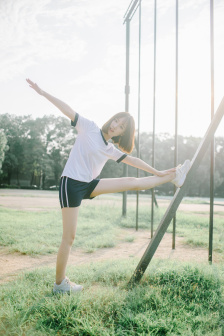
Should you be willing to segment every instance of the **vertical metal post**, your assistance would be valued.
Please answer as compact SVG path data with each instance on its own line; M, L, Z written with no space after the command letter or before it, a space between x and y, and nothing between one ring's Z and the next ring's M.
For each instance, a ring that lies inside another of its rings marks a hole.
M213 238L213 228L214 206L214 164L215 166L214 157L214 148L215 144L214 135L211 142L211 156L210 177L210 211L209 232L209 247L208 260L211 264L212 262L212 258ZM213 0L210 0L210 42L211 64L211 119L213 119L214 115L214 7Z
M188 189L194 178L196 172L209 146L217 128L224 115L224 96L218 109L211 122L209 127L196 152L191 162L191 168L188 173L184 184L182 187L177 189L176 193L173 198L156 231L140 261L133 274L133 275L128 284L129 287L132 287L135 283L139 282L153 257L156 250L161 241L181 202Z
M157 17L156 11L157 7L156 2L156 0L154 0L154 74L153 93L153 128L152 147L152 167L155 167L155 108L156 90L156 15ZM151 238L153 237L153 233L154 213L154 200L155 196L154 189L153 187L151 190L152 197L151 202Z
M175 144L174 163L174 167L176 167L178 162L178 0L176 0L176 63L176 80L175 99ZM175 245L176 227L176 212L175 215L173 219L173 226L172 245L172 249L175 249ZM175 193L177 188L174 185L174 193Z
M129 72L130 64L129 66L130 50L130 21L128 18L126 21L126 75L125 94L125 111L128 112L129 110L129 96L130 92L129 77ZM124 193L123 191L123 195L122 214L124 216L126 216L127 210L127 191L125 191ZM125 163L123 166L123 176L128 176L128 167Z
M140 155L140 105L141 81L141 0L139 2L139 53L138 72L138 137L137 156L139 159ZM138 222L139 204L139 191L137 191L136 198L136 231L138 231ZM137 178L139 178L139 169L137 169Z

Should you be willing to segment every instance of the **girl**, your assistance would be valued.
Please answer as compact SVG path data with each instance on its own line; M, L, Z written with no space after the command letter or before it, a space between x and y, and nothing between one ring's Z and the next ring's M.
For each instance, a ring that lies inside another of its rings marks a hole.
M65 103L44 91L35 83L28 79L26 79L30 87L50 101L53 104L64 114L71 119L71 125L77 129L78 135L67 162L61 176L59 192L59 197L62 210L63 228L63 234L61 244L57 255L56 274L56 281L53 288L53 293L62 292L77 292L83 290L82 286L71 282L65 275L67 263L71 247L75 238L79 207L81 203L82 199L91 199L101 194L120 192L131 190L146 190L168 182L172 182L178 187L182 186L190 167L190 161L186 160L182 166L162 171L156 170L140 159L127 155L132 152L134 144L135 125L133 117L127 112L121 112L114 115L101 129L93 122L81 116ZM141 178L128 177L118 178L97 179L103 167L109 159L124 163L143 170L154 175L152 176ZM107 141L111 139L118 146L119 150L110 142Z

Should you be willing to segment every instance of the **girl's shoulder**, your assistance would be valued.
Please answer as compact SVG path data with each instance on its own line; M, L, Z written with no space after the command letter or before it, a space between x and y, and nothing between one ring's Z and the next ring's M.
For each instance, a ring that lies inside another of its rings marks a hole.
M72 126L76 127L77 131L81 133L81 132L85 131L86 132L94 131L98 131L99 129L98 125L93 121L78 114L77 115L77 119L76 123L72 124Z

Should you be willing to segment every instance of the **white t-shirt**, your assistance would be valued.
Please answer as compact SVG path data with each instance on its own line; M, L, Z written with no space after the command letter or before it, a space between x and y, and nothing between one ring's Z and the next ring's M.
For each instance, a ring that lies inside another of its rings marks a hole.
M72 179L84 182L89 182L98 177L104 166L106 162L110 159L119 162L123 160L127 155L122 152L115 147L112 143L108 143L104 138L101 130L94 122L87 119L83 117L76 113L75 121L70 122L72 126L76 127L78 134L74 145L71 151L67 162L61 176L66 176Z

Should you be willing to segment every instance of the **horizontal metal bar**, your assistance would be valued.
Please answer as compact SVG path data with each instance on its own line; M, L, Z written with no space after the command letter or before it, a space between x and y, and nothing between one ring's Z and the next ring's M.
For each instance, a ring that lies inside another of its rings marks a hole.
M139 1L142 1L140 0L135 0L132 4L132 6L129 5L129 7L132 7L128 10L130 11L127 11L125 17L124 15L124 20L123 24L128 20L130 20L130 16L132 18L131 16L133 12L134 11L136 10L136 6L139 6Z
M129 5L123 17L124 19L126 15L128 13L129 9L132 4L134 0L132 0Z
M129 19L131 21L136 12L140 5L140 1L142 0L140 0L136 7L135 8L132 14Z

